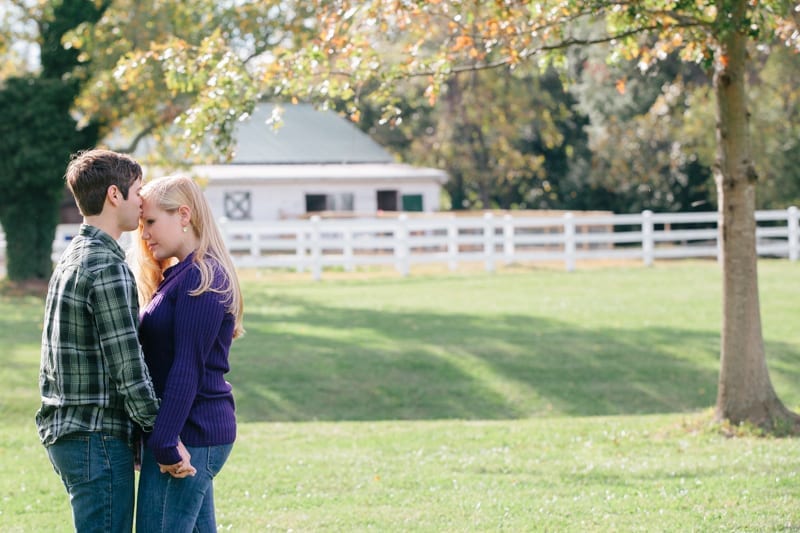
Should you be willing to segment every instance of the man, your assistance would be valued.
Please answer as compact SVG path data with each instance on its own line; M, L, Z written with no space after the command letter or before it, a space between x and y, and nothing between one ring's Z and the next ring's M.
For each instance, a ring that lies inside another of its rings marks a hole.
M106 150L91 150L75 155L68 165L65 178L84 219L78 235L74 237L57 264L49 284L45 310L39 382L42 404L36 416L38 432L55 470L60 476L70 497L76 531L131 532L134 512L134 442L137 431L152 429L157 414L158 402L138 341L138 302L136 285L118 240L123 232L137 229L142 204L138 192L142 184L142 168L131 157Z

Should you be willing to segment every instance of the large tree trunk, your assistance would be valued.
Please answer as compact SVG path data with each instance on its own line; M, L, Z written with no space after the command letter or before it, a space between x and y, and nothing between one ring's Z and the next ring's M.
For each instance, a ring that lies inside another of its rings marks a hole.
M727 420L735 424L747 421L769 429L787 423L797 424L798 418L785 407L777 396L771 383L767 367L761 325L757 273L755 202L756 173L751 158L745 76L747 36L741 31L730 30L722 38L722 49L714 79L717 102L717 163L715 174L718 195L723 277L723 318L721 338L721 363L715 416L719 420ZM741 0L733 11L733 27L739 29L746 2Z
M44 190L37 193L33 192L26 197L20 195L14 198L12 203L1 210L0 220L6 235L7 246L6 253L6 277L11 281L37 285L36 281L45 282L50 278L53 264L51 259L54 236L58 222L59 201L51 197ZM35 202L28 200L32 197L37 198Z

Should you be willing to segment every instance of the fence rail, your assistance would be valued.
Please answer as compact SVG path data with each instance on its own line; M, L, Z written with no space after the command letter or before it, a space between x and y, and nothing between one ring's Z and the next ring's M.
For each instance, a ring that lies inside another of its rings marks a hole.
M482 217L441 215L433 217L415 218L402 214L390 219L321 219L315 216L308 220L257 222L222 222L221 227L227 244L238 267L285 268L310 272L315 279L320 279L325 269L338 268L351 271L361 266L391 265L403 275L408 275L413 265L429 263L445 264L454 271L461 263L482 262L486 271L493 271L498 264L562 261L567 271L575 270L577 260L637 259L650 266L657 259L678 258L719 257L717 212L679 213L656 213L645 211L638 214L585 215L568 212L561 216L523 216L486 214ZM783 210L756 211L757 252L761 256L785 257L795 262L800 254L800 217L796 206ZM58 229L53 250L54 258L59 256L77 230L78 225L60 225ZM0 256L4 255L5 239L0 232Z

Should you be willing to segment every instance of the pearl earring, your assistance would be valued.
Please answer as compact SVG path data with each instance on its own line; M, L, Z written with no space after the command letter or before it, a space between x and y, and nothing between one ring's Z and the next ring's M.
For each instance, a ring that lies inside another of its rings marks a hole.
M183 228L183 232L186 233L188 232L188 227L184 226Z

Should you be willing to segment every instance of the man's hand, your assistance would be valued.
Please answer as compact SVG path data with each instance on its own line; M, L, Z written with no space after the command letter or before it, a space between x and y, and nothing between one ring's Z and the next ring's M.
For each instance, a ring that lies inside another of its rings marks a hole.
M179 439L177 447L179 454L181 457L181 462L171 465L165 465L159 464L161 473L168 473L175 478L184 478L188 476L194 476L196 473L196 469L192 466L190 461L191 455L181 441Z

